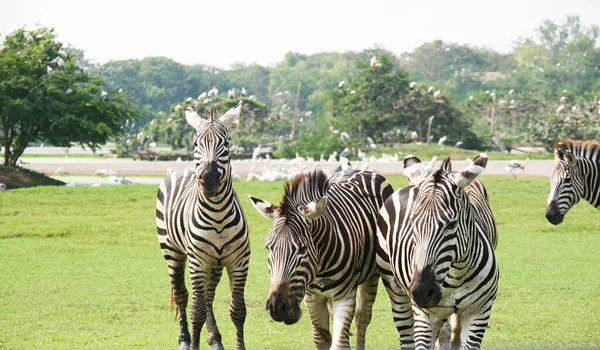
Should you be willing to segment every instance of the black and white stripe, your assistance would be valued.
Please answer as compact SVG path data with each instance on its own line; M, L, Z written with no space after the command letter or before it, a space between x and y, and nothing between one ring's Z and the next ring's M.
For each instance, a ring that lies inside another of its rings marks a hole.
M327 175L319 170L296 176L294 180L285 184L285 192L281 204L277 206L258 198L250 197L254 205L264 216L274 221L265 245L269 251L268 263L271 281L271 286L266 306L272 318L276 321L292 324L298 321L301 315L299 303L303 298L313 325L312 339L319 348L350 348L349 339L350 326L354 317L356 324L357 348L364 348L366 328L371 320L372 306L375 300L379 278L375 264L376 246L376 216L383 202L394 190L384 177L373 172L348 170ZM333 329L331 332L328 304L332 307ZM360 298L356 300L357 290L360 290Z
M479 349L486 329L498 288L498 269L494 253L497 237L494 217L489 207L487 193L484 187L476 178L484 169L487 163L487 155L481 154L461 173L451 173L449 159L445 160L442 168L430 175L418 169L420 162L415 156L412 164L405 164L411 185L397 191L383 204L378 219L378 247L377 261L382 278L392 302L392 311L403 349L433 349L441 327L450 319L452 324L452 332L450 341L452 348Z
M596 208L600 210L600 180L599 176L600 164L600 144L592 141L579 141L567 139L557 142L554 148L555 160L554 170L550 175L551 190L548 199L546 217L549 222L555 225L560 224L571 207L576 204L583 198Z
M215 348L222 348L221 336L215 322L212 307L216 287L220 280L223 268L227 269L231 290L230 315L236 329L236 348L244 348L244 325L246 314L244 291L248 270L250 251L247 222L238 198L232 186L227 127L240 115L241 102L218 119L212 117L203 120L189 106L186 112L187 122L195 128L194 149L195 169L187 169L170 174L160 185L157 196L156 215L158 238L163 255L167 262L172 289L172 297L179 313L180 333L179 340L181 349L199 349L199 337L202 326L206 321L208 332L208 342ZM186 310L189 295L184 281L186 260L188 260L193 294L190 315L192 326L191 337L188 329Z

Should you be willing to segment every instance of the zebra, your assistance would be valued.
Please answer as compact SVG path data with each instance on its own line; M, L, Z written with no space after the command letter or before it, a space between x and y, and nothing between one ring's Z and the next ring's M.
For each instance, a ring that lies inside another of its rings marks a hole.
M555 225L562 223L565 215L570 209L574 205L582 198L600 210L600 143L592 141L585 141L566 139L557 142L554 146L555 163L553 171L549 176L551 187L547 202L546 219L551 223Z
M274 321L295 324L301 317L300 302L303 298L312 323L312 338L318 349L329 349L350 348L349 339L350 327L353 317L356 323L356 346L360 349L364 348L366 328L370 322L379 280L375 262L376 248L376 216L385 199L393 193L393 188L382 175L369 171L349 170L327 174L318 169L298 174L293 180L285 183L283 199L278 207L262 199L249 196L254 207L265 217L274 220L266 241L271 286L265 307ZM330 311L332 316L333 331L330 333ZM357 303L356 296L361 291Z
M227 268L231 292L230 315L236 329L236 349L245 349L243 328L246 316L244 289L248 272L250 249L247 221L239 200L232 186L228 128L239 116L242 106L241 102L216 120L212 110L209 119L203 119L189 106L186 111L186 120L195 130L193 155L196 164L195 169L189 168L171 173L159 186L156 205L156 222L160 247L167 262L172 291L172 300L178 309L180 330L179 339L180 349L198 349L201 328L206 321L208 333L208 342L215 349L222 349L221 335L215 322L212 307L216 288L222 275L223 267ZM188 261L193 294L190 314L192 333L190 338L186 313L188 294L185 284L185 270L186 260Z
M487 166L487 154L481 153L463 172L451 173L450 157L444 160L440 169L429 175L416 156L405 158L405 172L411 184L395 192L386 200L379 213L377 224L378 249L377 262L382 280L391 299L393 316L403 349L433 349L441 327L448 320L451 324L450 344L452 348L471 349L479 348L487 326L497 291L499 274L494 252L498 240L494 217L490 208L486 188L476 179Z

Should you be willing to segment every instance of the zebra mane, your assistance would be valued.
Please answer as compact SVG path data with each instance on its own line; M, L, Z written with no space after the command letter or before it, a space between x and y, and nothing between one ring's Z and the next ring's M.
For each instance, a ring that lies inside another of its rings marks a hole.
M600 143L593 141L587 141L567 139L563 139L558 141L554 146L555 150L561 149L565 150L569 150L574 156L578 156L584 158L598 160L598 153L600 153Z
M312 171L298 174L291 182L287 180L284 186L284 195L280 205L280 213L284 216L295 210L298 204L304 204L307 202L318 199L325 194L329 185L329 181L326 174L321 169L316 169Z

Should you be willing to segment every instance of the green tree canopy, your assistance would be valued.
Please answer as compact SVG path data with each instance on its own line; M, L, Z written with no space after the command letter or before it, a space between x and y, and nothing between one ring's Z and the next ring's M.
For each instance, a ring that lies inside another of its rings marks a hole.
M126 94L103 90L104 80L89 74L79 65L83 57L79 51L64 47L55 37L54 29L41 28L31 31L20 29L5 37L0 52L0 142L4 147L4 166L16 165L18 159L30 142L45 141L55 146L69 147L74 143L96 149L121 130L124 120L137 118L136 106L128 102Z

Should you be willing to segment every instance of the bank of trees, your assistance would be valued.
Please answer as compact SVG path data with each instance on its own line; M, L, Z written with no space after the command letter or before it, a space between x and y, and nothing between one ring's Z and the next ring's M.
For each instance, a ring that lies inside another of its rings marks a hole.
M598 27L582 25L578 16L567 16L561 24L545 20L530 38L517 38L513 52L503 54L475 46L437 41L425 43L410 53L395 55L379 46L359 52L328 52L312 55L290 52L275 66L237 64L226 70L204 65L185 66L164 57L109 62L101 66L93 66L84 74L87 88L109 92L108 99L97 99L98 116L105 114L122 116L108 121L102 137L90 138L99 142L114 135L123 120L136 118L133 105L141 112L135 129L153 141L178 148L189 148L189 132L177 107L192 104L205 116L209 108L222 109L241 98L246 100L239 128L233 130L234 141L247 150L266 143L278 148L280 156L293 156L298 152L310 152L313 157L346 147L363 148L382 143L408 142L413 131L418 133L419 141L425 142L447 136L448 144L462 143L462 147L507 150L521 143L548 146L559 137L599 138L598 115L600 95L600 52L596 46L599 33ZM35 79L67 90L74 81L41 73L58 53L48 52L38 57L34 52L24 51L5 40L2 60L16 59L5 52L18 52L22 60L4 63L37 72ZM41 139L64 146L64 141L38 134L20 140L21 144ZM86 63L75 49L70 49L69 62L78 67L85 67ZM13 97L11 106L0 111L25 110ZM56 94L43 97L61 102L66 95ZM27 41L27 33L23 31L11 35ZM81 115L84 111L71 108L66 115ZM2 71L4 81L12 80L9 71ZM113 112L101 110L99 106L116 108ZM208 102L208 91L218 91ZM73 141L79 142L86 135L78 135ZM19 112L19 118L26 118L27 113ZM235 99L227 93L234 90ZM75 119L67 116L60 121ZM12 144L15 140L3 137Z

